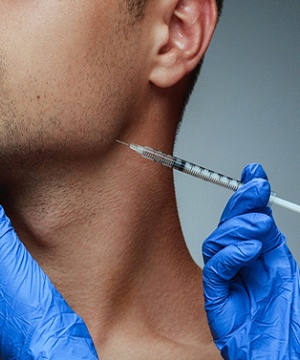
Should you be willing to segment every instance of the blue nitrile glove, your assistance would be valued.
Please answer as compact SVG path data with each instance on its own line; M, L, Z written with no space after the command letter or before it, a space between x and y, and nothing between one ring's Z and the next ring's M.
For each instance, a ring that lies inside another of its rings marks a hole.
M272 211L267 205L270 193L270 187L265 173L260 165L252 164L244 169L241 181L246 184L234 194L228 203L222 215L219 226L205 241L203 245L203 253L205 265L203 271L205 306L209 324L214 340L224 359L237 360L251 359L276 360L300 360L300 312L299 269L297 264L286 245L285 237L279 231L272 216Z
M93 360L98 359L94 345L87 328L82 319L74 313L53 285L49 279L33 259L24 246L19 240L3 210L0 205L0 359L44 359L59 360L86 359Z

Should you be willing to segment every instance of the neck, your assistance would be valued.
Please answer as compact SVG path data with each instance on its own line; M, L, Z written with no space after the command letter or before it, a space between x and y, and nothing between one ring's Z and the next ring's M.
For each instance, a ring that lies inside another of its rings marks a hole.
M112 143L103 160L90 158L84 161L71 164L60 164L38 171L19 182L12 183L5 190L3 205L21 239L70 305L86 322L97 345L102 346L107 340L108 336L123 324L125 328L132 327L145 333L153 331L163 338L182 343L208 336L202 309L201 273L190 257L183 238L178 218L172 174L171 170L141 158L120 145Z

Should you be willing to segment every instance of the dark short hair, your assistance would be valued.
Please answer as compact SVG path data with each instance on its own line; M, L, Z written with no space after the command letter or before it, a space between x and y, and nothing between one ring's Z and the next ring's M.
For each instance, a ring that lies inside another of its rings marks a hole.
M140 19L143 17L146 5L148 1L149 0L125 0L128 10L132 17L136 20Z

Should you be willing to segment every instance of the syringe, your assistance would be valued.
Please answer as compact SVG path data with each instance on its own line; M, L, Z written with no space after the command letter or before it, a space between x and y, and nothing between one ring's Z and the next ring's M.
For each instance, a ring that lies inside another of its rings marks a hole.
M122 141L116 140L119 143L127 146L145 158L166 166L201 179L215 184L226 188L235 191L237 190L244 184L240 181L232 178L208 169L177 157L169 155L149 147L135 144L128 144ZM275 204L298 213L300 213L300 206L291 202L282 199L277 197L275 193L272 191L270 196L269 205Z

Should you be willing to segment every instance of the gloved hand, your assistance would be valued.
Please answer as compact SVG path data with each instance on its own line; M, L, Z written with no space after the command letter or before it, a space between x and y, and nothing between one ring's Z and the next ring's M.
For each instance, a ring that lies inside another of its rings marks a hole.
M289 360L300 359L300 306L299 269L286 244L285 238L278 229L273 219L271 209L267 206L270 193L270 187L265 173L260 165L252 164L244 169L241 181L245 184L232 197L223 212L219 226L205 241L203 245L203 254L205 265L203 271L205 306L209 324L214 340L224 359L241 360L249 359L278 360Z
M18 238L1 206L0 209L0 359L53 359L61 360L86 359L93 360L98 359L95 348L87 328L81 318L73 312L45 274L27 251Z

